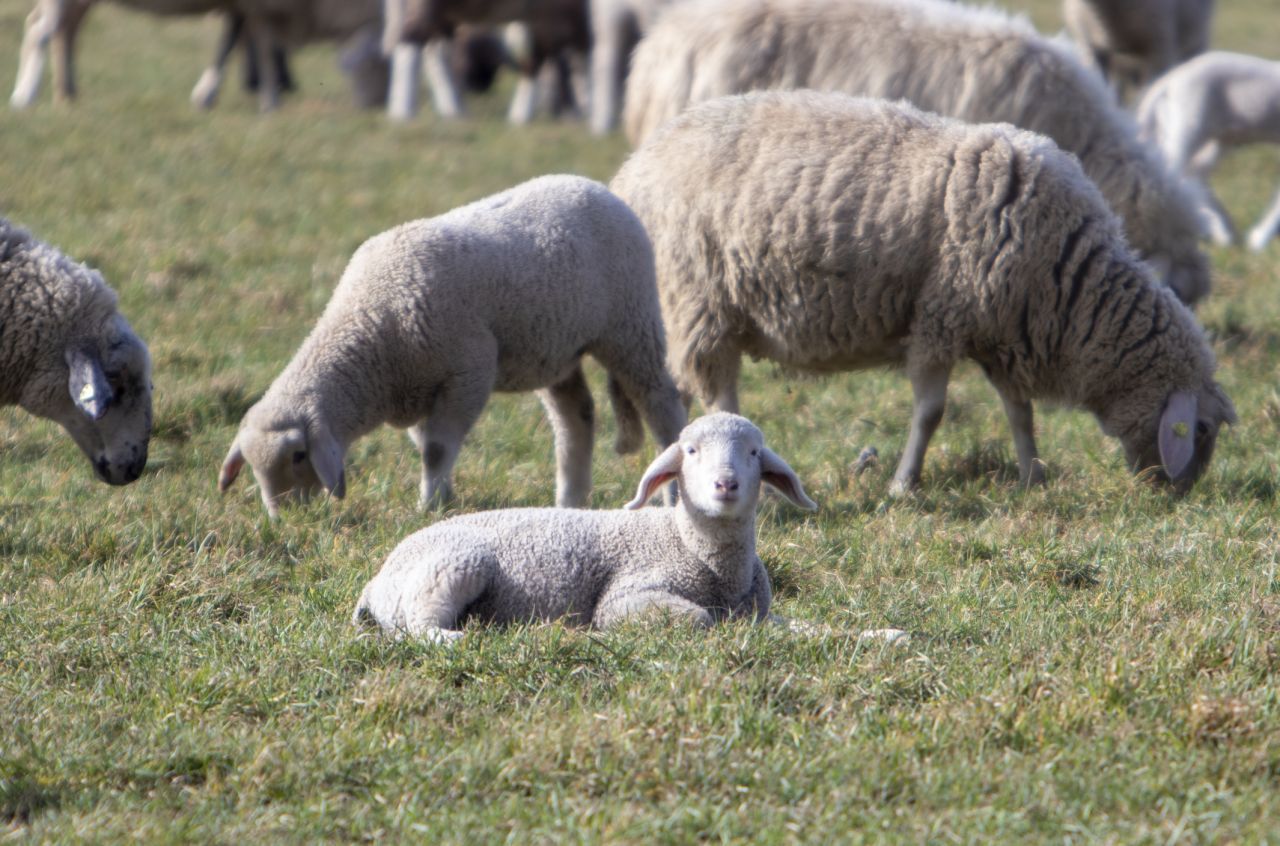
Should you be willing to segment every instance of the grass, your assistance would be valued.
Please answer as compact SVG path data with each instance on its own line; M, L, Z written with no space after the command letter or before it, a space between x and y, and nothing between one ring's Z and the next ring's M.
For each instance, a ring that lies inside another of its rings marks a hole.
M742 404L824 507L810 516L767 502L760 519L761 546L783 614L828 624L839 633L817 639L734 624L704 634L650 623L599 634L552 625L471 631L455 650L360 636L346 622L360 587L401 537L435 518L415 510L417 467L406 437L387 428L355 444L346 501L313 503L272 524L245 483L219 497L214 477L240 417L281 368L321 310L347 258L362 240L398 222L437 213L541 173L567 170L607 180L627 152L621 138L591 139L578 124L501 125L502 97L479 100L472 120L395 126L350 109L328 49L306 50L296 61L304 92L265 118L233 87L213 114L194 114L184 102L214 32L209 21L163 21L108 7L94 9L81 39L81 103L0 115L0 211L103 271L156 358L156 430L148 473L124 490L101 486L63 432L12 409L0 411L0 832L19 842L695 842L1275 842L1280 816L1278 494L1280 403L1280 245L1261 256L1214 249L1216 293L1201 310L1241 421L1223 437L1211 473L1180 502L1127 475L1116 446L1082 413L1042 409L1040 440L1051 482L1040 491L1019 490L1010 439L996 397L973 367L962 369L916 500L887 504L888 473L904 440L911 398L901 375L873 371L820 380L791 379L763 363L747 367ZM531 396L494 398L460 459L457 511L552 501L551 431ZM1256 218L1280 179L1280 154L1261 148L1238 153L1222 167L1216 187L1242 222ZM1280 32L1280 2L1220 3L1217 44L1269 55ZM595 466L595 507L625 502L645 460L612 456L607 411ZM0 68L11 74L26 0L0 0ZM914 632L909 649L857 644L856 631L889 625ZM877 446L882 463L857 476L849 468L863 446ZM1035 0L1036 22L1057 28L1057 3Z

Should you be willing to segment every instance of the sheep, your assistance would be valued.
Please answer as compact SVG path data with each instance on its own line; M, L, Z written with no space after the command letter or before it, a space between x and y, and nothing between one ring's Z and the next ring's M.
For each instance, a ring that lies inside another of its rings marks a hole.
M746 418L722 413L696 419L646 468L635 497L623 510L505 509L454 517L414 533L400 543L363 590L352 618L355 625L375 624L387 633L438 642L456 640L465 622L507 623L559 619L602 629L647 613L664 612L702 627L737 617L770 622L771 585L755 548L755 514L762 481L802 509L816 509L793 470L765 445L761 431ZM676 507L638 511L654 492L674 478L681 492Z
M532 117L537 100L535 79L539 68L567 51L585 51L588 47L586 0L547 0L535 6L521 0L385 0L383 50L393 58L392 85L388 106L389 116L396 120L409 120L417 114L417 79L421 70L427 79L436 112L447 119L463 115L463 106L449 60L449 42L458 28L466 24L481 25L520 23L523 28L520 38L528 50L509 52L522 76L508 114L511 123L527 123Z
M248 27L246 43L255 53L261 77L258 88L260 105L264 111L277 107L281 90L289 80L281 50L315 40L350 38L364 28L380 26L381 0L116 0L123 5L160 15L192 15L220 11L228 17L212 64L202 74L191 94L192 103L204 109L212 105L217 96L227 55L237 39L239 26ZM55 98L69 100L75 97L74 54L76 35L87 11L99 0L39 0L26 20L26 28L20 52L19 71L9 104L17 110L31 106L39 92L46 47L52 40L55 52L54 72ZM354 75L358 99L367 99L362 75L372 71L362 65Z
M1123 221L1130 242L1152 263L1182 300L1192 305L1209 291L1208 261L1197 243L1201 233L1195 193L1138 137L1135 123L1120 109L1097 75L1084 68L1067 47L1042 38L1025 22L994 11L934 0L691 0L669 9L636 50L625 103L626 133L636 146L689 103L749 90L811 88L892 99L906 99L923 109L970 122L1007 122L1048 136L1075 155Z
M902 366L911 381L915 402L908 440L890 489L899 496L918 486L927 443L942 418L950 371L962 357L978 361L1003 401L1015 443L1021 480L1032 485L1045 479L1034 442L1031 400L1042 398L1088 409L1123 444L1129 466L1188 489L1209 463L1220 424L1236 420L1231 402L1213 379L1214 358L1193 316L1128 248L1117 220L1074 159L1045 138L1004 124L970 125L923 112L911 106L827 92L757 92L709 101L688 109L631 155L610 186L642 219L653 241L670 367L679 388L715 410L737 411L737 376L742 352L800 371L831 372L881 365Z
M151 361L147 348L118 310L116 296L97 271L78 263L0 217L0 406L18 405L30 413L59 423L89 459L98 478L111 485L126 485L138 479L145 467L152 421Z
M1082 55L1113 85L1121 99L1125 99L1173 66L1205 51L1208 46L1214 0L1068 0L1063 1L1063 14L1068 32L1079 47Z
M598 135L607 134L617 127L623 85L628 73L627 62L632 50L644 34L653 26L662 10L675 0L589 0L591 29L591 102L590 127L592 132Z
M1206 199L1205 214L1211 238L1220 245L1229 245L1234 239L1234 228L1229 216L1208 185L1208 176L1224 148L1258 142L1280 143L1280 63L1242 54L1212 51L1178 66L1155 82L1140 102L1138 114L1143 133L1163 151L1170 165L1202 185ZM1280 193L1246 239L1250 249L1260 253L1280 225Z
M222 468L218 486L225 492L248 460L270 516L286 498L307 498L321 486L338 499L345 493L344 459L349 443L384 422L407 428L423 460L421 503L438 506L452 496L451 472L463 440L492 392L537 390L555 430L557 468L556 505L583 506L589 492L594 410L579 360L588 352L608 370L610 395L619 419L618 452L634 451L643 440L640 413L662 446L674 441L686 419L681 399L664 367L665 339L653 275L652 249L639 219L600 183L574 176L545 176L434 218L404 224L368 240L356 251L323 315L288 366L244 418Z

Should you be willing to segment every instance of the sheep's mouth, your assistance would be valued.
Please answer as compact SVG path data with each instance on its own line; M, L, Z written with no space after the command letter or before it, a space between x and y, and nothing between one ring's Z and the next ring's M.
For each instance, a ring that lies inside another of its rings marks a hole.
M740 496L738 492L718 491L712 494L712 499L717 502L733 504L739 502Z

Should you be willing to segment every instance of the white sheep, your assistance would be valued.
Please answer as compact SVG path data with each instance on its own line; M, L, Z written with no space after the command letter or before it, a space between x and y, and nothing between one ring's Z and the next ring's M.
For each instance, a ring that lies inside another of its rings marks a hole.
M770 619L771 585L755 548L755 512L762 482L771 486L800 508L816 509L789 465L766 447L760 430L742 416L716 413L693 422L649 465L627 510L507 509L454 517L413 534L400 543L361 594L352 619L357 624L374 623L387 633L441 642L457 639L465 622L507 623L557 619L603 628L646 613L666 612L702 627L730 618ZM681 494L675 508L639 510L654 492L674 478Z
M0 406L13 405L62 425L89 459L98 478L112 485L125 485L139 478L145 466L151 429L151 361L147 348L117 309L117 297L98 272L74 261L0 217Z
M1115 88L1124 100L1173 66L1207 50L1214 0L1063 0L1063 15L1068 31L1084 56Z
M608 370L610 395L619 418L618 451L639 449L643 436L635 405L662 446L674 441L685 421L685 411L664 364L665 343L648 239L637 217L602 185L578 176L545 176L434 218L408 223L370 239L356 251L322 317L284 371L246 415L223 466L219 486L225 491L248 460L272 516L289 495L308 496L321 486L337 498L345 494L343 459L351 442L384 422L407 428L423 459L422 502L434 505L452 496L451 473L462 442L493 391L538 391L555 430L557 466L556 504L563 506L585 505L590 486L593 416L592 400L581 370L581 356L590 354Z
M653 26L662 10L676 0L589 0L591 29L591 104L590 127L594 133L603 135L617 127L624 83L627 77L629 57L637 42Z
M670 8L641 43L634 56L625 105L626 131L636 146L688 104L748 90L810 88L909 101L923 109L974 123L1005 122L1049 136L1062 148L1075 154L1123 222L1130 242L1152 263L1183 301L1192 304L1209 292L1209 265L1197 242L1201 233L1197 196L1137 135L1137 129L1096 74L1084 67L1068 47L1040 37L1026 22L995 11L934 0L690 0Z
M1210 52L1177 66L1154 83L1140 102L1138 115L1144 134L1162 150L1171 165L1202 185L1207 203L1203 210L1212 240L1221 245L1231 244L1235 236L1232 220L1208 184L1209 175L1224 149L1252 143L1280 143L1280 63L1252 56L1225 52ZM1261 251L1280 226L1280 192L1246 239L1250 250Z
M882 365L904 367L916 399L910 434L890 490L897 495L917 485L927 444L942 417L950 372L963 357L979 363L1005 403L1024 483L1044 479L1033 436L1032 399L1042 398L1085 408L1097 416L1104 431L1120 439L1133 470L1153 469L1186 490L1207 466L1221 422L1234 422L1234 409L1213 378L1214 358L1193 316L1128 248L1117 220L1075 160L1047 139L1003 124L968 125L897 103L808 91L754 93L699 103L665 126L626 162L610 186L643 220L653 241L672 372L679 388L715 410L738 410L737 377L743 353L801 371L830 372Z

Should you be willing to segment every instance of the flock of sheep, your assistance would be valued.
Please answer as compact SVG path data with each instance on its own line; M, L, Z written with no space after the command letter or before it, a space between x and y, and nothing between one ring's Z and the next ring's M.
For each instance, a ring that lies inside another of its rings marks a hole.
M386 0L364 24L325 29L341 16L321 0L133 2L159 12L224 11L229 25L212 73L242 34L252 39L266 104L282 84L283 50L314 37L389 35L384 46L409 67L425 60L438 90L451 79L442 42L464 24L519 21L536 58L523 69L530 78L564 51L590 46L592 126L603 131L615 122L628 42L639 34L619 112L635 151L608 186L576 176L545 176L435 218L407 223L370 239L355 252L319 322L261 400L247 412L220 471L222 491L249 465L268 513L322 491L341 499L350 444L384 423L406 428L422 459L421 503L447 503L458 452L493 391L537 391L553 425L557 508L500 510L446 519L404 540L361 594L354 617L393 634L452 641L464 622L562 618L598 626L659 609L702 625L735 615L770 620L770 581L755 551L754 515L762 483L801 508L815 508L796 475L739 412L737 382L743 353L811 373L894 365L909 377L915 398L910 431L889 492L903 496L919 485L926 448L942 418L950 372L962 358L978 362L1004 403L1024 484L1044 482L1034 436L1032 401L1045 399L1088 410L1122 444L1128 465L1185 492L1207 468L1221 424L1235 422L1235 408L1214 378L1215 359L1190 307L1210 292L1200 235L1226 240L1233 227L1202 181L1223 146L1280 138L1280 64L1205 49L1212 0L1066 1L1066 17L1084 49L1042 36L1021 19L944 0L598 0L577 3L578 24L563 4ZM0 219L0 400L61 423L107 483L127 484L142 474L151 424L150 359L99 275ZM641 448L646 425L661 449L625 511L587 511L595 413L580 361L587 354L606 368L621 453ZM69 41L90 0L41 0L29 23L14 105L31 102L43 43L59 31ZM1259 250L1280 223L1280 198L1248 239ZM1132 120L1118 100L1151 82ZM712 413L685 425L693 398ZM661 491L669 508L637 510Z

